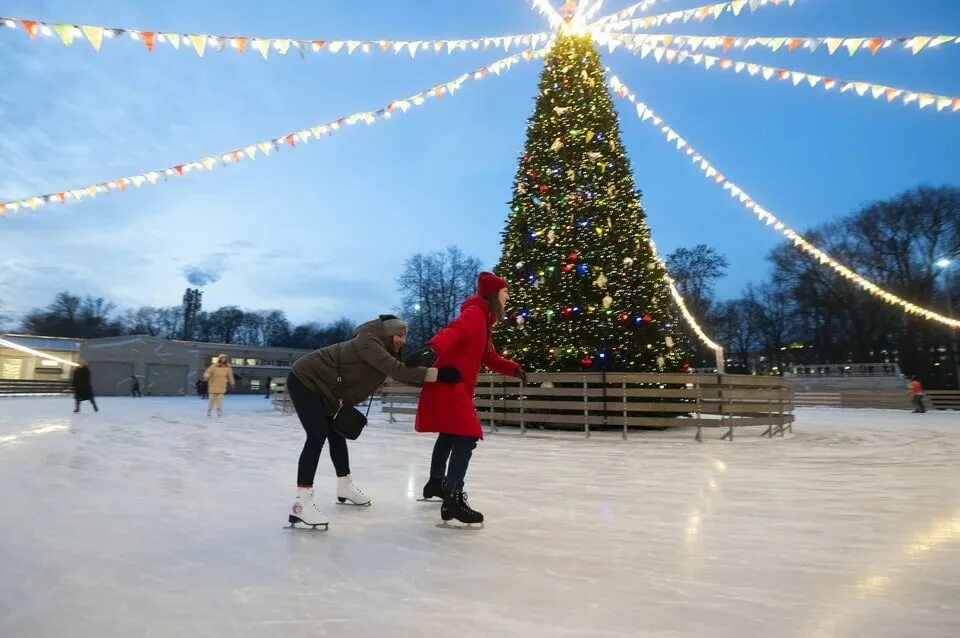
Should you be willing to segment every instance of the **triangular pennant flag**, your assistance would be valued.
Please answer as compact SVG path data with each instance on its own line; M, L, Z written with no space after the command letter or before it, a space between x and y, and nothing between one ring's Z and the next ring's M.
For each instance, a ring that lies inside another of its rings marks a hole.
M823 80L824 89L829 91L833 89L836 85L836 81L832 78L825 77Z
M932 38L928 36L916 36L909 41L907 45L915 56L919 52L928 44L929 44Z
M941 111L951 105L951 98L943 96L938 96L936 102L937 111Z
M874 99L878 99L884 93L885 87L878 85L871 85L871 94Z
M732 11L735 16L739 16L740 13L747 2L747 0L736 0L731 3L731 7Z
M205 157L201 162L207 170L212 170L216 163L216 160L212 157Z
M802 38L791 38L788 43L788 52L794 52L804 41Z
M705 38L700 36L691 36L688 40L688 45L692 51L696 51L704 43Z
M762 74L765 80L770 80L776 70L774 68L764 66L766 67L762 67Z
M715 19L718 19L724 10L728 7L728 3L720 3L712 6L712 12Z
M664 35L661 39L662 46L667 47L668 47L673 43L674 39L675 39L673 35Z
M347 50L348 54L352 54L355 49L362 44L361 42L352 40L347 42Z
M665 51L665 50L661 48L657 48L654 52L654 56L657 62L661 62L663 58Z
M786 80L789 76L790 78L790 72L786 70L782 69L778 69L777 71L777 75L779 80Z
M283 140L293 148L296 146L296 139L294 135L292 134L287 134L289 135L284 136Z
M421 43L420 41L409 42L408 48L411 58L414 58L416 54L418 48L420 47ZM426 47L426 42L422 44Z
M749 75L754 76L760 71L760 65L754 63L750 63L746 65Z
M824 41L828 48L829 54L833 55L836 51L842 44L843 40L840 38L825 38Z
M775 52L779 50L786 42L788 38L777 37L779 38L770 38L770 47L771 51Z
M173 167L174 170L178 175L183 176L184 172L184 165L178 165Z
M722 39L722 48L724 52L728 52L733 45L736 40L734 37L728 36Z
M813 88L817 86L822 79L821 76L807 74L807 80L809 85Z
M257 149L255 145L251 145L244 148L244 152L251 160L256 158L255 157Z
M960 98L953 98L952 102L951 111L954 112L960 111Z
M716 62L717 62L718 58L711 56L705 56L704 61L704 67L708 70L713 67Z
M871 85L865 82L855 82L853 84L856 91L859 96L863 96L869 89Z
M273 145L268 142L262 142L257 145L258 147L264 155L269 156L271 151L273 149Z
M873 38L869 40L869 49L874 56L883 45L884 41L882 38Z
M751 12L754 12L760 5L762 1L763 0L749 0L749 3Z
M289 49L291 42L289 39L273 39L273 47L282 55L286 55Z
M645 44L644 43L641 47L641 59L643 59L647 57L653 49L649 45Z
M162 35L165 40L171 44L174 48L178 50L180 46L181 42L181 37L179 34L171 33L164 33L160 35Z
M791 76L794 86L799 85L804 79L806 74L799 72L791 72Z
M729 59L723 58L724 59L720 59L719 65L722 70L727 70L732 66L733 62Z
M203 56L207 42L207 36L203 35L189 35L190 40L199 57Z
M85 189L88 195L92 197L96 195L97 191L97 187L92 185L91 186L87 186Z
M939 46L950 41L955 38L952 36L948 36L942 35L936 37L929 43L928 47L934 47Z
M254 38L252 42L252 46L258 51L259 51L264 59L267 59L268 57L270 46L270 41L267 39Z
M145 46L149 52L154 52L155 44L156 32L145 31L140 33L140 36L143 41Z
M705 39L705 43L708 48L715 49L722 45L722 38L718 36L712 36Z
M337 53L341 50L344 45L344 41L331 41L328 46L329 50L333 53Z
M33 20L19 20L22 27L27 33L30 39L36 39L37 34L38 30L38 22Z
M738 61L735 65L735 72L737 73L741 73L744 69L746 67L746 63L741 61Z
M903 91L893 88L886 88L885 92L887 99L887 101L892 103L899 95Z
M103 28L96 26L82 26L81 28L88 40L96 51L99 51L101 46L103 34Z
M239 54L243 55L245 52L249 43L249 38L240 36L232 38L231 45L236 48Z
M928 93L921 93L919 96L919 108L923 109L924 108L936 102L934 96Z
M146 178L142 175L137 175L130 178L132 182L137 188L141 187Z
M850 56L853 56L862 45L865 40L864 38L849 38L844 40L844 45L847 49Z
M73 25L61 24L55 24L54 28L65 46L71 46L74 40L75 34Z

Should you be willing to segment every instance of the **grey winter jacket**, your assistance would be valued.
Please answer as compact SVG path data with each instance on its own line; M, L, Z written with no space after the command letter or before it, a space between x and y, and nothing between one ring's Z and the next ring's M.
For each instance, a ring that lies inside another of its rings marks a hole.
M381 320L376 319L358 326L353 339L315 350L295 361L292 367L293 374L309 389L323 398L329 414L334 414L338 408L338 397L343 398L343 406L352 406L364 401L389 377L397 381L419 385L424 382L427 371L425 367L408 368L399 360L392 343L392 338L388 336ZM337 359L339 353L342 384L338 390L337 384Z

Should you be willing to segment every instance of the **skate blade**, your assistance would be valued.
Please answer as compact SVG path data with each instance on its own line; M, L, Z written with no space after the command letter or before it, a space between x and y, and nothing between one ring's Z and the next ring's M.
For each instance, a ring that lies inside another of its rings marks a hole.
M323 532L328 531L329 523L315 524L309 524L291 515L288 519L288 524L283 529L299 530L317 532Z
M345 499L338 497L337 502L338 505L346 506L359 507L370 507L372 503L372 500L365 503L357 503L348 499Z
M444 499L436 498L419 498L418 497L417 502L438 503L442 503Z
M437 524L434 527L461 530L472 530L476 531L484 528L484 523L482 522L474 524L472 523L460 523L454 524L448 521L444 521Z

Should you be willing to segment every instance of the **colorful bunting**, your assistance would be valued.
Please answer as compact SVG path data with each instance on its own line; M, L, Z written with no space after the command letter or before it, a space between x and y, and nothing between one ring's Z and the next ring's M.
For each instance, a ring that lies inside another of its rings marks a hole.
M913 304L884 289L832 258L824 251L809 242L760 205L744 190L729 180L700 153L650 109L647 105L641 102L619 78L612 76L609 83L615 94L634 104L638 113L642 113L648 117L640 116L641 121L648 121L668 139L683 139L683 145L677 144L677 149L682 150L699 169L710 179L720 186L756 216L758 220L780 232L789 239L801 250L827 266L862 289L890 304L900 307L904 312L943 324L954 329L960 328L960 321Z
M793 70L772 67L696 53L643 45L638 52L636 48L629 49L645 58L652 52L658 63L667 56L668 63L676 60L681 64L688 60L707 69L717 66L722 70L733 68L738 75L745 70L749 76L755 76L759 73L766 81L775 77L781 81L790 80L795 87L805 81L812 88L822 84L824 90L831 91L839 85L841 93L852 91L863 98L868 92L876 100L882 95L886 95L888 103L899 98L905 106L916 101L920 109L935 105L937 111L943 111L949 108L951 112L960 112L960 97L942 96L867 82L836 79Z
M262 54L263 59L267 59L271 48L285 56L293 45L302 56L307 50L318 54L324 47L334 54L344 49L350 55L358 49L365 54L375 50L384 53L392 52L396 54L407 48L413 57L417 48L426 44L421 41L363 40L299 40L291 38L263 38L248 36L224 36L204 34L181 34L113 27L69 24L12 18L0 16L0 27L22 28L31 39L36 40L37 36L57 34L65 46L71 46L76 37L86 38L96 51L100 50L105 30L117 38L126 36L133 40L142 40L147 50L153 53L157 43L166 43L179 50L181 42L191 45L199 57L203 57L208 43L221 51L228 45L242 55L249 44ZM522 42L535 47L540 40L546 40L550 34L541 32L507 36L501 36L454 40L435 40L437 54L445 47L449 54L456 50L487 48L492 45L508 50L511 45Z
M422 105L429 99L456 92L466 80L483 80L491 72L497 75L513 67L516 63L544 55L550 43L534 51L522 51L460 76L451 81L440 84L407 98L392 101L386 106L375 111L361 111L323 124L289 133L273 139L243 146L227 152L204 156L200 159L80 188L58 191L48 194L23 198L15 201L0 202L0 216L9 212L15 212L24 206L33 210L49 202L73 200L77 201L114 190L123 190L128 182L139 188L146 180L155 185L161 177L182 176L192 170L204 169L211 170L216 166L218 157L224 163L239 163L245 156L253 161L258 153L268 156L283 144L295 149L297 140L305 142L311 134L317 138L337 130L344 125L352 125L362 121L369 125L381 117L389 118L398 109L405 113L412 105Z
M594 25L596 29L607 31L622 31L628 28L633 31L660 27L664 24L671 24L678 21L686 23L693 19L703 21L709 17L717 19L726 12L738 17L748 0L733 0L688 9L658 14L640 18L599 23ZM749 4L751 13L762 6L786 4L792 6L796 0L749 0Z
M794 52L801 47L807 51L814 52L822 46L832 55L842 48L846 49L850 56L866 51L874 55L881 49L889 49L899 45L902 49L910 51L915 55L925 50L929 50L947 43L960 44L960 35L920 36L906 36L894 38L868 37L841 38L835 37L782 37L760 36L697 36L662 34L638 34L610 33L603 35L633 46L669 47L673 44L695 52L702 47L727 52L732 48L746 50L756 47L765 48L775 52L786 46L788 52Z

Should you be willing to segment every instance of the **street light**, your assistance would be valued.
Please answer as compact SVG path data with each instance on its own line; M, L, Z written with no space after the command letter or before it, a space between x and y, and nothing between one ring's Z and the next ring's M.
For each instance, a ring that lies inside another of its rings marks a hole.
M944 284L948 309L948 315L952 320L954 317L951 290L952 284L950 266L952 262L949 258L941 258L935 264L941 268L944 274ZM957 332L956 328L951 327L950 346L951 356L954 364L955 382L956 387L960 390L960 361L958 361L957 338Z

